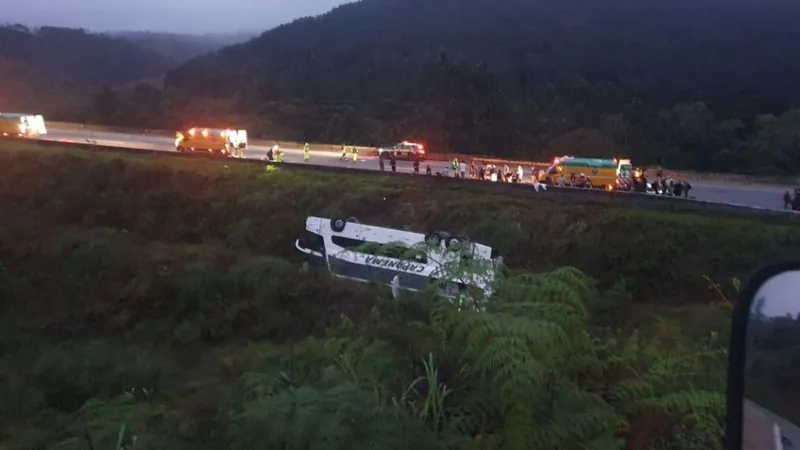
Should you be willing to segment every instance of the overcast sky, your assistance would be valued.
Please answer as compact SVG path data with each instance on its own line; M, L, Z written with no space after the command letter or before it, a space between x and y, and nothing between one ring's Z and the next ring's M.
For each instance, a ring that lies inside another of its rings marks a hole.
M49 25L82 28L94 31L119 31L123 30L144 31L169 31L198 34L211 33L234 33L240 31L263 31L299 17L322 14L338 5L351 2L344 0L25 0L16 2L3 9L3 22L34 26Z
M800 313L800 271L793 271L784 273L774 277L762 285L755 298L765 297L765 301L762 313L766 316L785 316L787 313L794 317ZM754 307L757 302L753 302Z

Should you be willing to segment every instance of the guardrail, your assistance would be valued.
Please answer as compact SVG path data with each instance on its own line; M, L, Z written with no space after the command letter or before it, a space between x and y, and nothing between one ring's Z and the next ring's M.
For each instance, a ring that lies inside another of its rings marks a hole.
M128 127L112 126L67 122L47 121L48 128L62 130L109 133L117 133L148 136L167 137L171 138L175 137L175 132L161 129L144 129ZM426 155L427 160L444 162L455 159L497 164L521 165L525 167L546 165L549 163L514 160L506 160L488 157L455 153L430 153ZM252 138L250 144L260 146L270 146L276 144L284 148L302 148L304 144L300 142ZM314 143L310 143L313 150L337 152L341 151L341 144ZM366 146L353 146L358 149L361 156L377 156L377 148ZM354 147L348 144L348 148Z
M158 137L175 138L175 131L162 130L156 129L138 129L134 128L88 124L66 122L50 121L46 123L49 129L58 130L63 130L108 133L117 133ZM278 145L283 148L302 148L304 143L293 141L272 140L256 138L248 140L251 145L266 146ZM324 151L339 152L341 149L341 144L337 145L331 144L311 143L312 149L316 151ZM361 156L373 156L377 155L377 149L374 147L354 146L358 149Z
M495 183L487 181L469 180L433 176L363 170L346 167L316 166L302 163L274 162L260 160L228 158L203 154L188 154L166 151L94 145L89 143L66 143L55 141L34 141L16 138L5 138L0 141L19 142L49 147L68 147L96 151L119 153L134 153L182 158L198 157L217 160L226 164L255 164L289 168L291 170L354 174L388 178L401 178L419 183L426 183L434 187L444 185L458 187L461 192L477 191L505 196L529 198L548 198L552 200L585 203L607 203L665 210L676 212L683 211L707 211L719 214L748 215L756 214L766 218L770 217L800 223L800 215L789 211L774 210L731 204L706 202L697 200L618 191L592 190L570 187L547 186L547 191L538 191L530 184Z
M733 174L703 173L688 171L675 171L661 168L670 176L677 179L697 180L721 182L731 182L739 184L800 185L800 177L764 177ZM48 127L53 129L98 132L119 133L149 136L168 137L175 137L175 131L152 129L145 129L66 122L48 121ZM455 159L480 162L491 164L542 168L549 166L549 162L503 159L486 156L469 155L457 153L430 153L425 156L431 161L449 161ZM263 146L270 146L276 144L284 148L302 148L304 143L292 141L286 141L255 138L250 140L252 145ZM312 149L318 151L339 152L342 144L311 143ZM356 146L361 156L377 156L377 148L365 146ZM646 168L653 171L661 167L650 166Z

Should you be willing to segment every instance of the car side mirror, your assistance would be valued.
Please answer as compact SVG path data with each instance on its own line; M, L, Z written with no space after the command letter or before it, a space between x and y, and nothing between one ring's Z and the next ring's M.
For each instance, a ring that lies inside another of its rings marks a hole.
M729 357L726 426L726 448L733 450L781 450L800 449L800 260L768 266L757 272L748 282L734 310Z

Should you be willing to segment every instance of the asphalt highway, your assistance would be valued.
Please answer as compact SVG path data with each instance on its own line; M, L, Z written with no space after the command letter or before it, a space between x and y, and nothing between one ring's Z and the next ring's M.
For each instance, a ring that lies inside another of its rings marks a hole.
M793 186L783 186L742 185L702 181L690 181L692 188L690 195L698 200L769 209L783 209L782 198L784 192ZM44 140L77 143L92 143L98 145L136 148L169 152L174 152L174 138L144 135L55 129L49 128L47 135L40 137ZM314 151L312 146L310 164L328 166L349 166L364 170L380 170L377 157L360 157L358 162L354 162L349 156L345 161L340 161L340 154L328 151ZM283 149L285 162L303 163L302 149ZM250 159L263 159L269 147L260 146L250 146L246 156ZM420 172L424 173L427 164L431 165L433 172L442 171L447 163L439 161L421 162ZM406 161L398 161L397 172L412 173L412 164ZM526 168L526 178L530 177L530 169ZM387 163L386 170L390 169Z
M755 403L747 399L743 399L745 440L749 437L756 438L752 435L759 433L765 424L770 432L776 424L782 441L780 446L757 447L772 450L795 450L800 449L800 428L795 424L777 415ZM754 439L750 442L756 442L758 439ZM774 437L770 440L774 442ZM758 421L763 423L755 423Z

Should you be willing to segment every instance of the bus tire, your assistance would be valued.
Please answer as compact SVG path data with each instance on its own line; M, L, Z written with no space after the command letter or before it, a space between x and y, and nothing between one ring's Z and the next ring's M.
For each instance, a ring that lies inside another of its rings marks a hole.
M448 237L446 241L446 245L447 249L452 251L456 251L462 242L462 239L461 239L457 237Z
M442 240L440 233L434 232L430 232L432 233L428 233L425 237L425 242L427 245L436 246L441 246Z
M336 232L340 232L344 230L347 222L345 219L337 218L332 218L330 222L330 226L333 231Z

